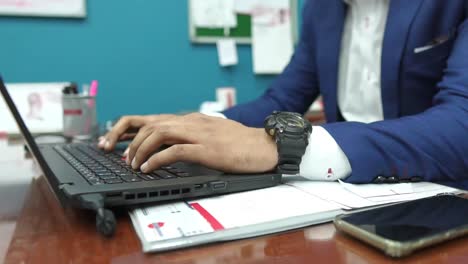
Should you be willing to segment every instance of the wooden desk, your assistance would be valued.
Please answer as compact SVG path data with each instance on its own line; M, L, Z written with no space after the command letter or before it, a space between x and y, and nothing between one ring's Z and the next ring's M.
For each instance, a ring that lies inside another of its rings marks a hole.
M401 260L388 258L372 248L368 246L336 232L332 224L324 224L285 233L235 241L208 245L164 253L146 254L142 253L140 244L127 214L123 211L118 217L118 227L115 237L111 239L105 239L95 232L93 213L61 207L50 190L44 177L38 177L32 181L26 198L19 216L9 221L16 221L16 228L5 256L0 256L0 261L5 257L5 263L150 263L341 263L468 263L468 238L458 239L439 246L421 251L411 257ZM0 171L6 166L13 165L0 162ZM5 234L0 234L4 240ZM12 199L12 203L18 202ZM33 174L35 169L31 168ZM3 154L0 159L4 159Z

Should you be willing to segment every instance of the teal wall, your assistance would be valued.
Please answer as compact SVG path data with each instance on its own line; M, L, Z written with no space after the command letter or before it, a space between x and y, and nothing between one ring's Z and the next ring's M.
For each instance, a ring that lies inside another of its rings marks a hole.
M188 39L187 0L156 1L138 0L114 0L110 1L96 0L88 0L88 17L82 20L71 19L4 17L0 17L0 71L6 82L38 82L75 81L81 84L96 78L100 83L98 102L98 116L101 121L111 119L124 114L136 114L174 112L197 109L201 101L214 100L214 88L222 86L233 86L237 88L238 102L244 102L262 94L274 78L273 76L255 76L252 71L251 46L240 46L238 50L240 64L231 68L221 68L218 64L215 45L192 45Z

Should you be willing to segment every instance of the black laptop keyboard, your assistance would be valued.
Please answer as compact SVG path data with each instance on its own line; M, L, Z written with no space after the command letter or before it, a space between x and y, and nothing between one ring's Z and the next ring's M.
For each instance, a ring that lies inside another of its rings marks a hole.
M107 153L99 149L93 145L81 144L70 144L66 145L54 146L55 150L77 170L91 185L108 184L113 184L170 179L182 177L191 177L189 173L177 168L169 166L164 167L147 174L137 171L132 170L126 163L124 158L120 155L114 152Z

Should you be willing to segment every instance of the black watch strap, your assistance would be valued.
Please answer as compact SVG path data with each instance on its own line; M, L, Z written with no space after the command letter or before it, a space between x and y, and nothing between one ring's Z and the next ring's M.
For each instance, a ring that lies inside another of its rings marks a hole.
M278 153L280 153L277 168L278 172L282 174L287 174L294 175L299 173L300 169L300 164L303 156L305 152L305 147L303 147L308 145L308 140L307 136L301 135L279 134L278 135L279 138L277 140L281 141L281 144L277 144L278 148Z

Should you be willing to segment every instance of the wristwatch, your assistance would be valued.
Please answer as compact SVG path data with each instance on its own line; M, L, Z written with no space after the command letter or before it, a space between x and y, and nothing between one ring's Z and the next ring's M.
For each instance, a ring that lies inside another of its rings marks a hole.
M312 131L312 127L310 123L301 116L300 114L291 112L282 112L274 111L271 115L266 118L264 123L266 133L273 137L277 145L278 155L278 160L277 171L282 174L290 174L294 175L299 173L300 164L302 157L304 154L309 141L309 137Z

